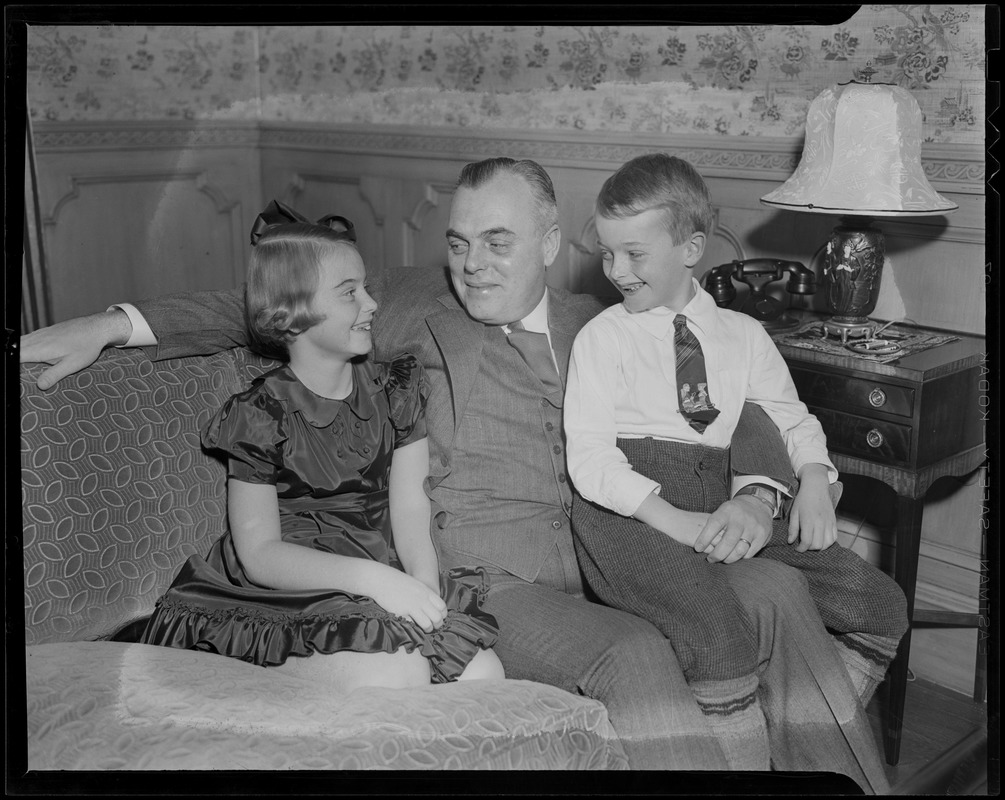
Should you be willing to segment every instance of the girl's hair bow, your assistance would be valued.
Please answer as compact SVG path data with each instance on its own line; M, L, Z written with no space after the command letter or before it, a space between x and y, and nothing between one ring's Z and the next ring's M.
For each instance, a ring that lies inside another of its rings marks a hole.
M290 207L276 200L272 200L263 212L258 215L253 225L250 236L251 244L256 245L263 234L280 226L291 224L301 224L316 225L336 233L337 237L353 242L357 241L353 223L345 217L332 214L323 217L315 223L309 220Z

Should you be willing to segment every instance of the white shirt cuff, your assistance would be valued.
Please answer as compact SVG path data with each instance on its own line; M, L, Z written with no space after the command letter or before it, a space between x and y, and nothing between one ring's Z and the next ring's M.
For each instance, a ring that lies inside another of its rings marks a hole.
M130 321L132 328L131 334L127 342L117 347L134 347L151 346L157 344L157 338L140 312L133 305L126 303L120 303L109 307L108 311L117 308L125 312Z
M617 495L622 498L620 502L616 502L609 506L614 512L630 518L651 494L659 494L661 489L660 484L636 473L631 473L633 480L627 483Z
M808 453L801 457L798 457L793 460L793 470L797 476L802 468L807 464L816 463L824 465L827 470L828 476L828 482L831 484L835 483L840 477L838 471L831 461L826 450L813 453Z

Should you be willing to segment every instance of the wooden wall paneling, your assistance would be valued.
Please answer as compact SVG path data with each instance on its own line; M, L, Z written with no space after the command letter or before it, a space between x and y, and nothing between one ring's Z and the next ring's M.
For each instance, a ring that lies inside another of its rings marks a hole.
M554 179L559 210L559 224L563 239L562 247L548 274L549 285L565 288L575 292L588 293L614 299L617 294L603 274L597 243L597 235L594 220L595 201L604 180L609 173L583 170L578 173L566 168L554 170Z
M457 171L449 163L429 162L418 157L411 159L334 152L311 140L288 150L273 142L262 154L263 194L284 199L311 219L327 213L339 213L351 219L356 227L360 251L369 270L376 272L387 266L427 266L445 263L446 246L444 236Z
M203 131L188 125L146 126L134 123L127 125L37 126L36 135L40 203L54 322L105 309L110 302L134 300L172 292L231 287L242 281L247 255L246 206L257 207L259 199L258 156L247 127Z
M560 225L563 235L563 251L562 255L550 269L548 279L549 285L569 287L574 292L590 294L614 300L618 300L618 293L603 274L601 259L598 248L598 239L593 211L593 202L582 204L587 207L574 216L571 223Z
M107 173L73 177L70 190L59 198L44 221L54 319L59 320L104 309L110 291L120 298L141 298L178 291L229 287L240 281L239 266L243 249L240 230L241 202L227 198L204 173L172 171L125 174Z
M445 234L449 226L449 214L456 183L456 179L408 179L403 182L401 197L402 203L402 214L400 222L400 235L399 256L395 264L403 266L427 267L447 265L447 246Z
M310 220L316 220L328 214L338 214L352 221L356 230L357 245L369 269L384 263L384 238L385 215L381 196L384 188L363 176L321 171L298 170L290 175L285 189L280 193L282 201L290 205Z

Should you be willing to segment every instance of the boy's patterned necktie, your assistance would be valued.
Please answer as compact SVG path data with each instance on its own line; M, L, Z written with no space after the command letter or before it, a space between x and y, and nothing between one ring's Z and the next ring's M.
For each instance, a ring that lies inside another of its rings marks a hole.
M719 410L714 407L708 395L708 381L703 353L699 342L687 326L687 320L683 315L677 314L674 320L674 340L679 408L693 429L700 433L718 416Z
M515 322L509 325L510 331L508 338L509 343L517 350L546 388L549 393L562 388L558 372L555 365L547 335L526 330L522 322Z

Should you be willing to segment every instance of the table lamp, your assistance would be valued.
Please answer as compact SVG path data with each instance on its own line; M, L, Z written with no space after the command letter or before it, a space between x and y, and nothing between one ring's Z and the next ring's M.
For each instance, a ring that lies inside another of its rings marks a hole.
M855 338L871 338L878 324L867 318L876 305L885 257L884 233L872 226L872 217L927 216L951 213L959 207L935 192L925 176L921 162L921 109L909 91L896 85L853 81L828 87L813 100L807 114L805 139L801 161L792 176L782 185L760 199L763 204L788 210L841 216L826 246L822 282L828 309L832 316L823 322L824 335L839 336L843 343Z

